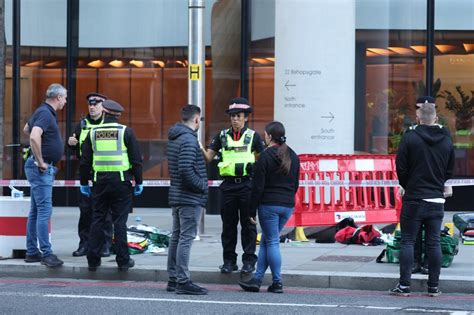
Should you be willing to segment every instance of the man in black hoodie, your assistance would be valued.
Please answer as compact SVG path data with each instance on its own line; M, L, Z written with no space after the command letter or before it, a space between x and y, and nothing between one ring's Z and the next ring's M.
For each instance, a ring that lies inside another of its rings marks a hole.
M167 268L169 279L166 291L179 294L206 295L208 290L192 283L188 267L192 242L196 236L198 224L202 211L207 202L208 188L207 173L204 158L201 152L196 133L200 126L200 120L201 112L199 107L195 105L185 105L181 111L181 121L170 128L168 135L168 167L171 181L169 193L169 203L172 208L173 224L168 256Z
M414 245L418 232L423 224L425 228L425 239L429 266L428 295L435 296L441 294L438 288L442 257L440 243L440 236L441 226L444 215L444 184L452 176L454 167L454 151L451 138L447 129L435 123L437 120L434 97L422 97L417 100L418 109L416 113L419 124L411 127L407 130L401 141L396 158L396 167L399 183L405 191L400 221L401 229L400 276L399 284L389 292L395 295L410 296L410 288L411 274L414 256Z

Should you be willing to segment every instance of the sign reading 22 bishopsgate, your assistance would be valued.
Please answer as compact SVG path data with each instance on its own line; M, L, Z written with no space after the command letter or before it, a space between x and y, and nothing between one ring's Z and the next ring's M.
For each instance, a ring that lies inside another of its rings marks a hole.
M275 119L283 122L287 130L288 142L298 153L353 153L354 145L354 82L355 60L355 0L302 0L296 1L276 0L275 29Z

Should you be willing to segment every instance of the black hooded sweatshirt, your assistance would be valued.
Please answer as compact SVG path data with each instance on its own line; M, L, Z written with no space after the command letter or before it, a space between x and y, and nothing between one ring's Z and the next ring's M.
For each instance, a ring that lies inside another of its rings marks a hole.
M272 146L263 151L255 165L255 170L253 180L253 185L250 209L250 216L255 217L257 209L260 204L287 207L294 207L295 203L295 194L299 186L299 178L300 162L298 157L294 151L288 147L291 160L291 165L289 174L284 174L280 171L281 161L278 155L278 146Z
M408 129L401 140L396 159L396 169L400 185L405 189L404 201L438 198L443 198L444 186L445 182L452 177L454 166L454 150L451 138L447 129L439 125L416 125Z

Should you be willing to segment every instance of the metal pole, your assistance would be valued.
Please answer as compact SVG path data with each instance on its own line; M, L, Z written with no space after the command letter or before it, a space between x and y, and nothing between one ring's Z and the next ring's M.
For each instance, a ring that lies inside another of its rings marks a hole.
M250 0L242 0L241 7L241 70L240 76L241 82L241 96L249 99L249 83L248 79L249 69L249 51L251 31L250 28L250 12L251 14L250 5Z
M427 0L427 40L426 63L426 92L425 90L426 95L432 96L433 90L434 61L434 35L435 29L434 31L435 8L435 0Z
M13 35L12 44L13 48L12 69L12 94L12 144L14 144L12 147L12 178L19 178L19 151L21 147L17 145L20 143L20 129L19 125L20 117L20 89L21 71L20 67L21 55L20 47L21 43L20 31L21 21L21 0L13 1Z
M76 65L78 53L79 19L79 0L67 0L67 35L66 58L67 59L66 72L68 96L68 103L66 107L66 132L65 139L72 135L73 129L73 125L76 109ZM71 150L66 150L66 179L71 179L73 176L72 171L71 154ZM66 204L69 205L69 196L72 189L66 189Z
M76 103L76 64L78 52L79 15L79 0L67 0L67 39L66 60L67 58L66 72L68 96L68 103L66 109L67 114L66 117L66 140L72 134L73 128L73 123L75 115ZM66 150L66 179L71 179L72 175L72 166L70 162L71 158L71 150Z
M188 0L189 26L188 59L188 103L199 106L201 109L201 126L198 133L198 140L202 142L205 137L205 82L205 67L204 26L203 20L204 18L204 8L205 10L204 0ZM204 215L202 215L199 230L200 235L204 233Z

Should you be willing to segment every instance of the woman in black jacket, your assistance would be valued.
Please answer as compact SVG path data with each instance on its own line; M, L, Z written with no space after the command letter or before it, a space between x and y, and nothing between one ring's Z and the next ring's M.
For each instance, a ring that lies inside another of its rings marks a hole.
M268 292L283 293L283 286L281 280L281 257L279 245L280 233L293 212L295 200L294 196L299 186L299 174L300 162L298 157L294 151L286 145L285 129L282 123L275 121L268 124L265 129L265 141L268 147L261 155L255 166L250 212L252 216L251 220L256 224L255 217L258 207L258 216L262 231L256 272L250 281L239 281L239 285L246 291L258 292L266 270L269 266L272 273L272 284L268 288Z

